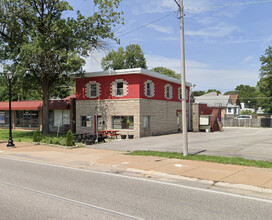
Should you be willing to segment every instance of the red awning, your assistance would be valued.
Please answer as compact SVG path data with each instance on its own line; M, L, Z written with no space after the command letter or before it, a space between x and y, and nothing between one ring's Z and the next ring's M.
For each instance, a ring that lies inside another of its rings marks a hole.
M35 101L13 101L11 104L11 109L14 110L41 110L43 105L43 103L41 100L37 100ZM49 104L49 108L50 110L61 109L69 109L70 107L70 101L66 100L51 100ZM0 102L0 110L9 110L9 102Z

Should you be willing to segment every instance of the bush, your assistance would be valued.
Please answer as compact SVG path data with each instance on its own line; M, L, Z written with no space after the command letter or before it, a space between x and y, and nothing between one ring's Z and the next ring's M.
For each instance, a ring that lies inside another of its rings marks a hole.
M66 138L66 146L74 146L75 144L75 140L71 130L70 129L67 133Z
M39 128L34 132L33 137L33 142L40 142L42 140L42 136Z

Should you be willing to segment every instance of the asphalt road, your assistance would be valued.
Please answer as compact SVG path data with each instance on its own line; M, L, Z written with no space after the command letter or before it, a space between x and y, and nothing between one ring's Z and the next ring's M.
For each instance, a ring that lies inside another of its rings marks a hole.
M189 153L194 154L212 155L236 157L241 157L251 159L272 161L272 128L224 128L224 132L213 132L209 133L201 132L196 133L188 132L188 145ZM167 135L146 137L137 139L116 141L97 145L93 145L89 147L104 149L125 151L146 150L160 151L182 152L183 146L183 136L181 132L177 134L173 134Z
M104 173L93 171L37 163L5 158L0 158L0 219L116 219L234 219L271 219L272 213L272 200L260 199L221 192L211 190L200 187L194 187L172 182L163 182L140 178L109 173Z

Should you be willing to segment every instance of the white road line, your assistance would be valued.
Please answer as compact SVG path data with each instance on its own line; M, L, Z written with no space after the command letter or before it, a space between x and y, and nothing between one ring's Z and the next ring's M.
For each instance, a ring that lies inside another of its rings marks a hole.
M17 161L28 163L30 163L54 167L67 169L84 172L92 173L110 176L115 177L125 178L134 180L152 183L154 183L171 186L192 190L209 193L223 195L233 197L261 202L271 203L272 205L272 200L264 199L253 197L236 194L211 190L212 189L205 189L194 187L177 184L174 183L164 182L149 179L139 178L140 177L127 176L119 174L103 172L78 168L71 167L67 166L52 164L41 162L26 160L14 158L0 156L0 159L12 160Z
M82 202L63 197L48 193L36 190L30 188L24 187L1 181L0 180L0 184L12 187L26 191L27 191L45 196L51 198L67 202L83 206L100 210L114 214L115 214L126 217L132 219L143 220L143 218L141 218L130 215L112 210L101 207L87 203Z

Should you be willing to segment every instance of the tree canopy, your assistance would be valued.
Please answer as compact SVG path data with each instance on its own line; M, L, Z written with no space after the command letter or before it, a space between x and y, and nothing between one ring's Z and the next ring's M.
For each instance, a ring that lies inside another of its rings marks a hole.
M256 108L257 106L257 99L254 99L255 96L256 98L256 87L253 87L248 85L244 85L240 84L242 85L236 86L235 90L239 96L240 103L245 103L247 107L252 108Z
M266 50L264 56L263 54L260 58L261 64L259 78L260 76L260 79L257 84L261 94L261 96L266 97L268 97L268 98L264 98L260 101L260 105L265 109L265 111L272 113L272 105L271 98L269 98L270 97L272 97L272 48L270 45Z
M176 73L176 72L172 70L165 67L156 67L152 69L151 70L165 75L179 79L180 79L181 75Z
M147 68L146 61L144 54L141 48L138 44L131 44L127 46L126 45L125 51L123 47L118 47L117 51L113 50L106 55L106 56L102 58L101 63L102 69L105 70L113 69L114 70L120 69L139 68Z
M116 11L121 0L93 0L94 4L97 9L95 13L89 17L85 17L78 11L76 17L65 17L66 13L73 10L67 1L57 0L1 0L0 5L0 59L1 63L5 63L3 72L10 71L16 74L13 80L17 80L19 84L27 88L30 92L34 90L40 92L43 100L43 134L49 134L49 98L52 92L69 80L70 73L83 73L82 67L85 63L84 59L90 52L103 46L103 39L112 39L117 41L112 30L115 25L122 22L121 13Z

